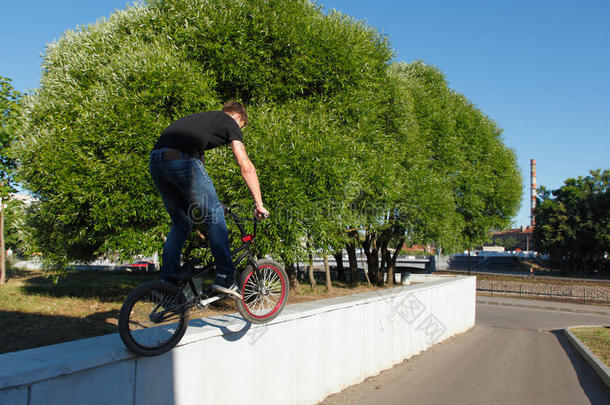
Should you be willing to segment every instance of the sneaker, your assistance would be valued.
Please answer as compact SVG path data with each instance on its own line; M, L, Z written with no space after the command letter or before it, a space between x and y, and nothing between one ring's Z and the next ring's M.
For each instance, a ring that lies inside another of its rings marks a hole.
M178 271L165 275L160 278L165 281L166 281L178 286L182 283L188 280L191 276L192 269L192 265L190 262L180 267Z
M231 296L232 298L241 299L241 295L240 290L236 284L234 280L226 276L221 275L217 275L217 276L214 282L210 287L212 290Z

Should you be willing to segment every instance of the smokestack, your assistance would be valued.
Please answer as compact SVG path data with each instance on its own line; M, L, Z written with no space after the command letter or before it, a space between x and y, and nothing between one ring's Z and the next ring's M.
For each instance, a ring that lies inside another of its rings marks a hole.
M531 226L535 226L535 219L534 212L536 205L537 188L536 179L536 160L532 158L530 162L531 164Z

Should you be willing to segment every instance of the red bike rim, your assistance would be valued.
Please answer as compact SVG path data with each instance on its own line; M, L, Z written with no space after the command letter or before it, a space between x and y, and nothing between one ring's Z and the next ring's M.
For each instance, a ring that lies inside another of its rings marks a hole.
M245 300L245 294L242 294L242 302L247 313L253 317L259 319L263 319L271 316L275 314L279 309L285 298L285 281L283 277L281 272L277 271L276 267L269 265L263 265L258 267L261 269L269 268L272 269L275 274L279 277L281 284L281 294L280 298L275 306L271 312L264 315L259 315L253 314L250 310L249 306ZM254 268L248 275L244 283L244 287L246 285L254 273Z

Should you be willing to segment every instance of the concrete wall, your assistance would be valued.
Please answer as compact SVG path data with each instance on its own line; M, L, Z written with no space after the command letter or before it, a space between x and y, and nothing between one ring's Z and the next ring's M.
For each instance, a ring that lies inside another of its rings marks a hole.
M0 355L0 404L48 405L53 404L266 404L315 404L328 396L396 364L455 334L466 331L475 324L475 277L431 276L413 274L411 281L420 284L288 306L276 320L266 325L252 325L245 322L236 314L192 320L185 336L177 348L161 356L150 358L138 358L125 349L117 334Z
M440 270L438 271L443 271L449 269L450 267L449 263L451 256L439 255L437 255L433 258L435 258L435 265L433 271Z

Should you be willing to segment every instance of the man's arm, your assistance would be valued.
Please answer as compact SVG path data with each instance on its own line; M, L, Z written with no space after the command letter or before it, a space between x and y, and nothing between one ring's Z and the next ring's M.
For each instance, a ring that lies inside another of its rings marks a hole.
M260 217L266 217L270 214L264 207L262 200L259 182L255 167L247 155L244 144L240 141L234 140L230 143L236 160L240 168L242 176L251 194L255 204L256 210L256 215Z

